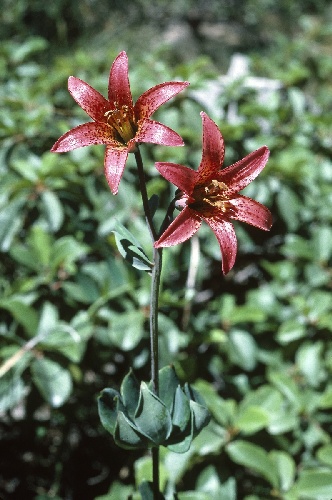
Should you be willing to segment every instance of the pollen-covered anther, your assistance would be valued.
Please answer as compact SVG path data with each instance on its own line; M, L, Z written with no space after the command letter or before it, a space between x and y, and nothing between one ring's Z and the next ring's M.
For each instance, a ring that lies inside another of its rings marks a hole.
M209 208L207 207L217 208L224 213L229 213L229 215L233 215L235 212L235 207L231 203L228 198L226 193L228 186L224 183L216 179L212 179L208 184L201 185L197 185L194 190L188 205L197 210L201 209L202 210Z
M119 109L116 102L114 102L115 108L111 110L105 111L104 115L109 126L114 129L120 141L126 144L135 137L137 129L134 123L130 118L129 113L129 107L126 105L122 105Z

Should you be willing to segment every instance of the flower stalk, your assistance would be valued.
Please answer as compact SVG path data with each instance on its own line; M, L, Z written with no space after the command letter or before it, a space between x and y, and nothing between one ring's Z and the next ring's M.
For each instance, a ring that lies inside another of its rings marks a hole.
M153 266L151 280L150 309L150 334L151 378L153 391L158 397L159 391L159 352L158 329L158 315L159 293L162 264L162 249L153 248ZM135 152L135 156L137 167L143 207L153 246L157 239L157 234L153 223L146 186L142 157L138 147ZM152 462L153 484L153 490L154 500L159 499L159 446L152 447Z

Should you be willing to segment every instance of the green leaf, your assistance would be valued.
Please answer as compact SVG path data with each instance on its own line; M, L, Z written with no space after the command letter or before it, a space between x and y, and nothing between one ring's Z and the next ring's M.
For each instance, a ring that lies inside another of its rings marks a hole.
M210 419L210 414L208 410L203 406L202 405L191 400L190 403L190 407L193 417L193 423L192 421L193 429L193 435L196 436L202 429L204 427L209 423Z
M168 365L159 370L159 396L169 410L172 411L174 400L175 394L180 383L173 366Z
M229 354L232 361L239 366L245 370L252 371L256 365L257 361L257 347L255 342L252 336L248 333L244 331L238 330L232 330L229 335Z
M35 254L35 258L39 265L46 266L49 264L51 256L52 242L50 235L40 226L34 226L31 230L29 237L29 243Z
M164 443L170 435L172 428L172 422L170 414L168 410L164 404L155 394L151 392L146 384L142 381L141 385L140 398L137 410L135 416L135 422L140 431L157 445Z
M189 401L180 386L178 386L175 394L173 410L172 411L172 422L174 426L178 427L180 431L184 431L190 421L191 417L191 411Z
M277 200L279 212L286 223L289 231L295 231L298 227L301 222L300 215L303 208L303 205L301 201L294 191L285 185L281 184L280 188L277 195Z
M121 224L117 220L116 226L112 231L115 235L116 244L119 251L122 256L135 268L146 271L151 271L152 267L152 263L146 255L140 244L134 236Z
M38 315L35 309L29 305L27 305L22 299L13 297L6 299L0 300L0 308L5 309L11 313L13 317L26 331L30 336L35 336L37 332L38 326Z
M7 252L10 248L14 238L17 233L20 229L23 221L20 215L20 211L23 204L24 203L22 199L16 199L3 206L0 210L0 250L3 252Z
M72 380L69 371L63 368L56 362L46 359L37 359L32 363L31 367L33 379L40 392L46 401L56 408L61 406L70 396L72 389Z
M120 314L112 313L108 333L109 340L116 346L125 351L129 351L135 348L142 338L144 331L143 326L144 318L142 310L133 310Z
M319 460L324 464L328 465L328 466L332 467L332 444L328 444L323 446L318 449L316 455L318 459Z
M287 399L293 404L296 409L300 411L303 405L302 395L298 387L294 381L286 373L278 372L270 372L269 377L270 381L279 389L282 394L284 394Z
M102 391L98 397L98 406L99 416L103 426L109 432L114 435L117 418L119 410L119 402L121 398L119 392L111 388L107 388Z
M300 371L305 377L308 383L313 387L318 387L322 379L322 365L323 342L316 342L314 343L308 343L302 344L296 354L296 362L298 367Z
M148 441L140 432L137 428L122 411L119 411L114 431L114 439L116 444L121 447L127 450L147 447Z
M276 337L279 343L283 345L286 345L305 336L306 334L306 329L304 324L299 323L299 321L291 319L281 323L280 327L278 330Z
M54 245L52 246L51 259L51 264L53 269L56 269L60 266L64 267L67 272L74 272L73 264L76 260L85 256L88 251L88 246L77 241L71 236L64 236L59 239L55 241Z
M36 332L38 336L43 337L47 337L57 324L58 320L58 313L56 308L52 304L48 302L44 302L40 316L37 332Z
M121 394L124 405L125 406L129 416L133 419L138 406L140 395L140 385L132 370L130 369L129 373L125 376L122 382L121 387Z
M9 410L19 403L19 401L23 399L26 389L23 382L21 378L17 376L12 374L11 372L7 372L4 376L0 377L0 410L1 414Z
M279 478L280 489L285 492L287 492L293 484L295 479L296 467L295 463L292 457L287 453L283 451L276 450L269 452L269 459L273 462L275 471L277 471Z
M265 478L274 488L278 488L278 476L276 470L274 469L274 465L267 452L262 448L249 442L241 440L237 440L227 445L226 450L231 459L236 463L253 470Z
M250 435L267 426L269 422L269 417L266 411L262 408L255 406L250 406L240 411L237 417L234 421L234 426L244 433Z
M332 472L325 470L319 470L303 470L300 474L300 476L298 480L290 491L289 493L297 494L300 499L307 500L330 500L332 491Z
M48 223L50 231L54 232L59 230L63 222L64 216L62 205L59 200L58 196L52 191L46 190L41 192L41 198L44 207L46 219Z

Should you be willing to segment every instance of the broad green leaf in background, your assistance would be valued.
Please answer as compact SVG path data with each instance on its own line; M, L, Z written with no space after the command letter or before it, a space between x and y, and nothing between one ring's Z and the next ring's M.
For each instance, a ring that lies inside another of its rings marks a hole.
M332 489L332 470L321 470L317 469L315 470L304 470L300 472L299 478L289 492L291 494L296 496L302 500L330 500Z
M257 347L255 342L252 336L248 332L241 330L235 330L235 329L230 332L229 337L229 351L230 359L236 364L244 369L249 371L253 370L256 365L257 361Z
M251 469L265 478L274 488L278 488L278 475L273 463L267 452L261 447L246 441L241 440L237 440L227 445L226 448L227 453L234 462Z
M70 396L72 389L72 381L70 373L59 364L49 359L42 358L42 359L35 359L31 366L32 374L34 382L44 398L49 404L55 408L60 407Z

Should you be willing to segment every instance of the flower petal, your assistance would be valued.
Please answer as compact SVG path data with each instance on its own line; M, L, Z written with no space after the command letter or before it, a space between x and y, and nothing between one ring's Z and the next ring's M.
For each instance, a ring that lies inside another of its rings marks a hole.
M243 189L256 178L266 165L269 155L268 147L264 146L251 153L244 158L232 165L226 168L221 170L218 179L227 185L230 193L238 192Z
M189 196L190 196L196 183L197 176L197 172L187 167L182 165L164 162L156 162L155 166L162 176L169 181L178 187L181 191L185 192Z
M121 148L116 149L112 147L107 147L105 152L104 165L104 173L111 190L113 194L117 194L119 185L125 166L128 154L127 148Z
M201 113L203 128L203 142L202 159L198 169L198 184L203 184L207 181L210 180L213 175L220 170L224 160L225 149L224 144L224 140L216 124L210 119L206 113L202 112Z
M60 137L52 147L51 152L55 152L59 153L73 150L77 148L97 144L108 144L116 147L120 144L110 136L110 127L104 123L98 122L88 122L72 129Z
M80 106L92 119L96 121L100 121L104 122L105 118L104 114L109 108L109 104L107 100L97 91L85 82L76 77L70 76L68 80L68 89L70 93L74 99Z
M170 225L164 232L159 239L154 245L156 248L163 247L167 247L175 245L183 242L187 240L196 233L199 228L201 224L201 219L191 208L185 207Z
M218 240L220 246L222 257L222 269L224 276L231 270L234 265L236 257L237 251L237 240L234 228L232 223L217 217L203 217L215 234Z
M236 215L231 218L250 224L259 228L266 231L270 229L272 225L272 215L267 207L252 199L241 195L230 200L231 204L236 207Z
M135 137L135 141L138 143L142 142L146 143L150 143L169 146L183 146L184 144L181 136L174 131L168 127L158 122L151 120L147 119L138 124L138 131Z
M136 120L144 118L149 118L159 107L177 94L189 85L189 82L165 82L153 87L142 94L138 99L134 107L135 111Z
M133 104L128 75L128 58L126 52L122 51L116 58L113 63L110 72L109 79L108 92L108 96L110 103L110 105L113 109L113 106L119 109L123 106L128 106L131 111L133 108Z

